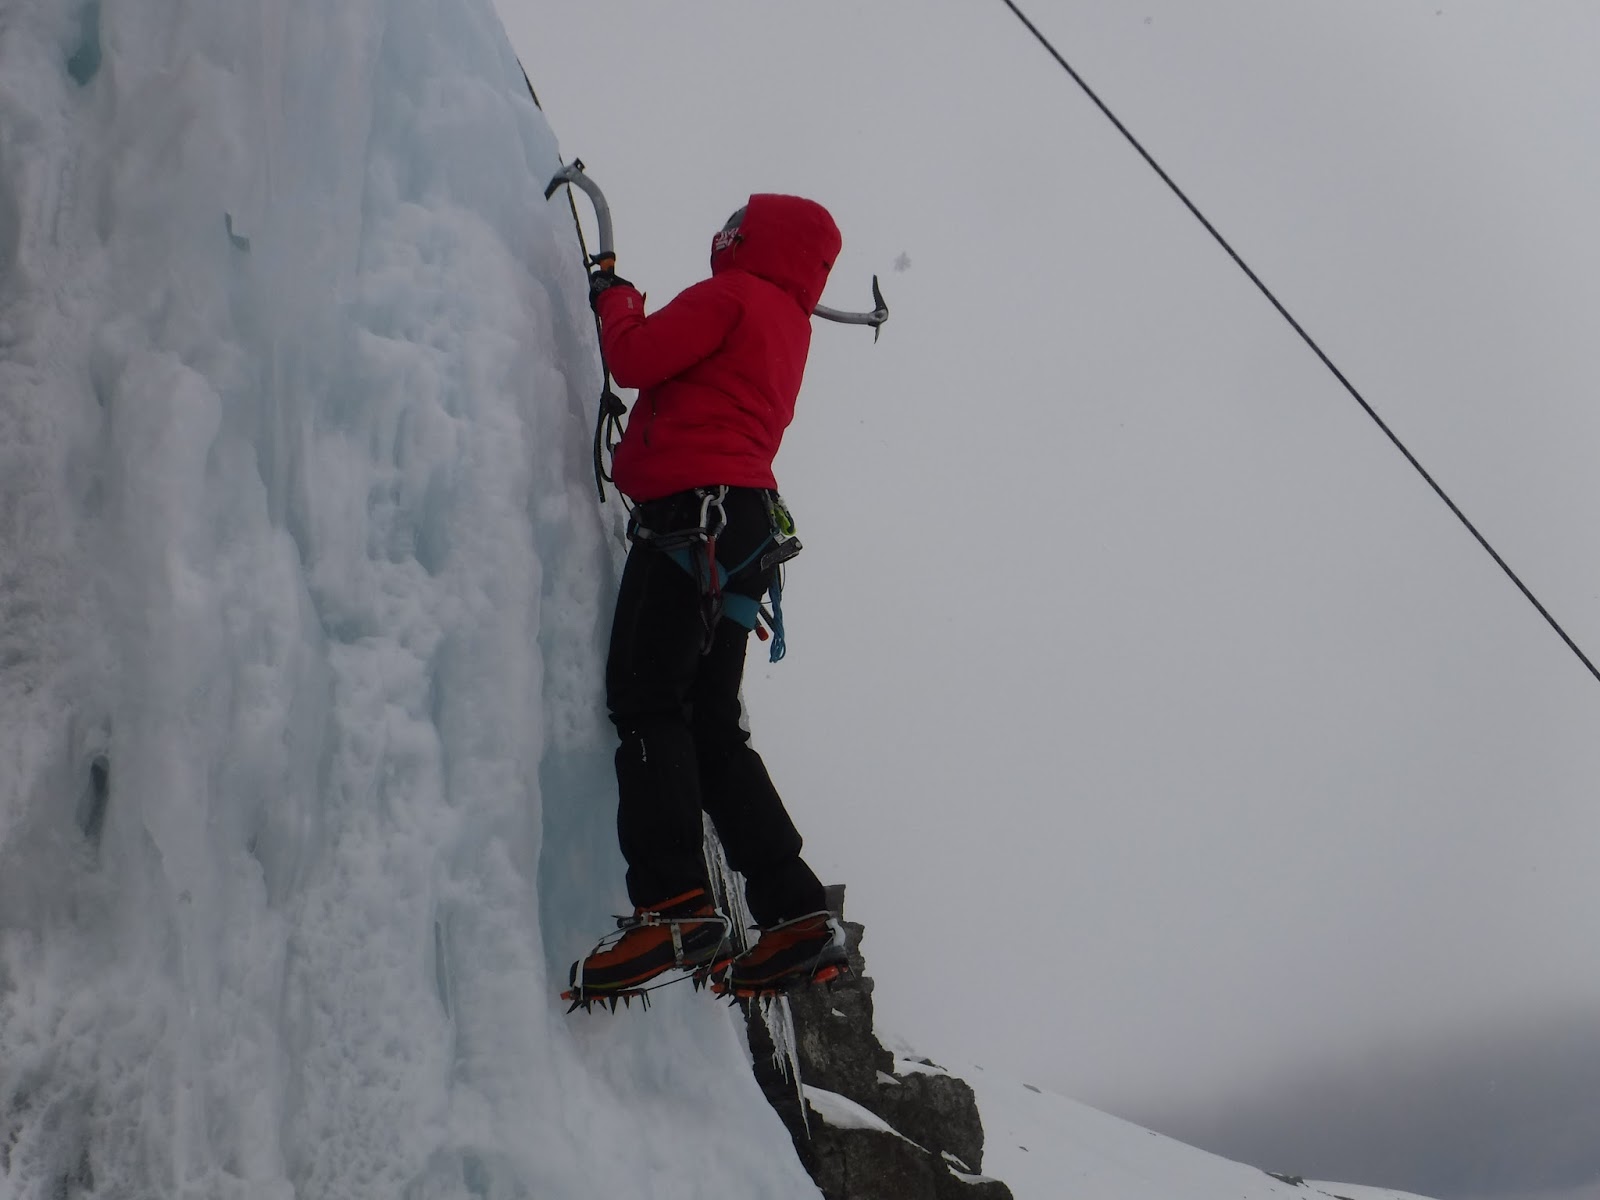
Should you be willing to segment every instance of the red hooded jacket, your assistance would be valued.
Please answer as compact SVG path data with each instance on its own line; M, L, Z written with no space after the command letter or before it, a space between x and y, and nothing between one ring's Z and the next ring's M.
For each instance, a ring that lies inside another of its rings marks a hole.
M718 234L712 245L712 277L685 290L654 316L645 317L643 296L631 286L616 285L602 292L596 300L603 351L618 384L640 389L628 426L614 456L613 473L618 488L637 503L711 484L776 489L772 463L793 413L809 349L811 317L842 242L830 213L814 202L794 196L759 194L751 196L739 228Z

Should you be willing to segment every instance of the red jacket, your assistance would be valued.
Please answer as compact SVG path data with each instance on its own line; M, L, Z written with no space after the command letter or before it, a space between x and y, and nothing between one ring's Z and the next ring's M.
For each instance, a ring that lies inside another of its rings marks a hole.
M842 242L836 225L824 207L796 196L761 194L751 196L741 225L713 240L712 277L687 289L653 316L645 317L643 296L631 286L612 286L597 297L603 351L618 384L641 389L614 458L613 473L618 489L638 503L700 486L719 485L777 488L771 465L794 411L809 347L810 319Z

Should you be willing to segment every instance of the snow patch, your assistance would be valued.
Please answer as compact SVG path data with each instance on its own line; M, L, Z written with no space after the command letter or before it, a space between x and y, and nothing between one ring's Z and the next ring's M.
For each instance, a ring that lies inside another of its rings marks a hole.
M804 1099L827 1125L841 1129L864 1130L890 1134L912 1145L917 1145L871 1111L842 1095L811 1085L804 1085L802 1091Z
M983 1171L1006 1182L1017 1200L1057 1200L1066 1193L1116 1200L1168 1200L1175 1195L1190 1200L1326 1200L1335 1194L1354 1200L1419 1200L1398 1192L1333 1184L1294 1185L1272 1177L1253 1166L1232 1162L1100 1112L1039 1087L1010 1081L993 1073L963 1067L956 1070L974 1089L985 1131Z

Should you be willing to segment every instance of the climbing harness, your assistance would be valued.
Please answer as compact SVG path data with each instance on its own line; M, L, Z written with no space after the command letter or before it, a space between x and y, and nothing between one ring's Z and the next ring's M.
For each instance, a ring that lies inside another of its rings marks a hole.
M782 567L803 549L787 506L775 491L761 491L768 521L768 534L738 562L729 567L717 559L717 542L728 525L726 503L730 488L724 486L703 488L635 506L630 512L627 535L635 545L665 554L694 580L700 595L703 631L702 654L709 653L718 623L725 618L754 631L765 642L771 630L770 662L779 662L787 653L782 611ZM775 571L767 589L767 603L736 590L728 591L728 584L748 574L753 567L761 575ZM698 522L687 526L678 522L685 495L698 499Z
M559 188L568 187L568 203L572 203L570 188L576 187L587 195L593 204L598 227L600 248L589 254L580 223L578 233L586 269L614 270L616 260L614 230L609 206L601 189L587 173L580 158L564 166L551 178L544 193L548 201ZM604 468L620 438L626 407L613 391L610 372L602 348L601 355L604 383L593 446L596 480L601 502L605 501L605 484L614 481ZM873 309L865 312L851 312L818 305L813 310L814 315L835 323L868 325L873 328L875 343L890 313L880 290L878 278L874 275L872 281ZM574 218L577 222L576 207L573 203ZM597 338L600 325L596 316Z
M767 544L772 547L758 560L763 573L776 570L768 587L769 605L757 605L757 615L765 622L766 630L759 623L755 627L759 639L766 641L770 629L772 642L769 652L769 662L776 664L786 656L786 641L782 610L782 598L785 564L804 549L795 532L795 525L791 514L778 493L768 491L763 493L767 503L770 533Z
M1013 0L1001 0L1170 189L1286 321L1443 502L1595 678L1600 681L1600 669L1595 665L1438 483L1286 307L1152 155Z

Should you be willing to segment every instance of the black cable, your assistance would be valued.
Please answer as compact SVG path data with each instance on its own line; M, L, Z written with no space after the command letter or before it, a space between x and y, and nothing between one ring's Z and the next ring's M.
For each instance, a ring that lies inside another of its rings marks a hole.
M1013 0L1002 0L1015 15L1197 219L1336 378L1541 615L1595 678L1600 681L1600 671L1455 503L1316 342L1186 194Z

